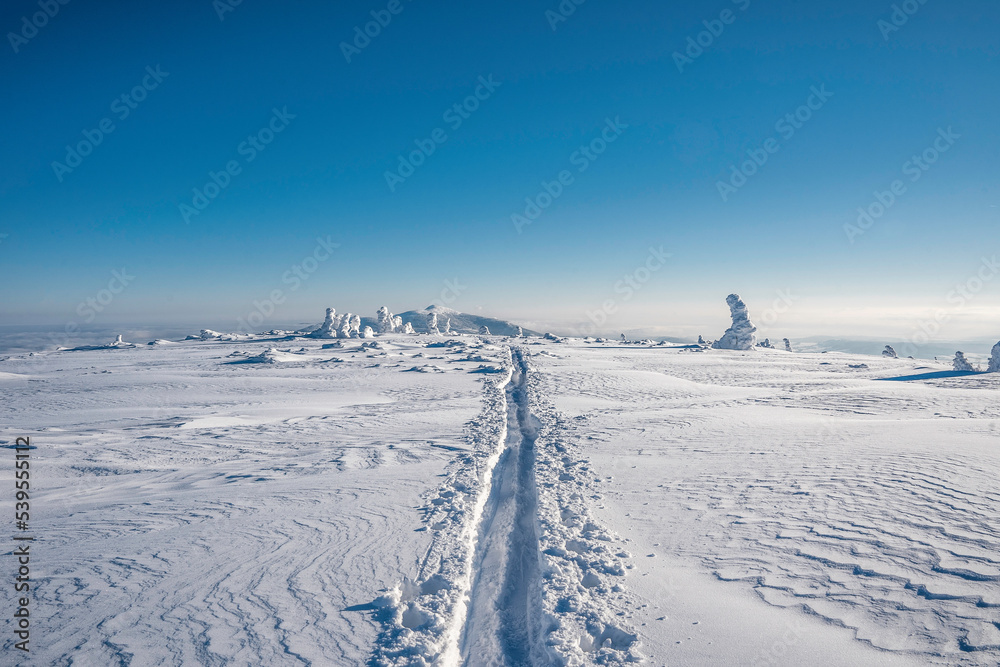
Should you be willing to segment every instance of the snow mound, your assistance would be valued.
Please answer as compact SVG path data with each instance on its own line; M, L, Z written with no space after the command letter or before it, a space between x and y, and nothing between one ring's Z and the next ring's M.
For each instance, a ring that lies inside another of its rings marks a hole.
M746 305L737 294L730 294L726 300L731 310L732 324L718 341L713 344L713 348L731 350L753 350L756 344L756 328L751 322Z
M230 362L236 364L272 364L285 362L298 361L302 360L301 356L288 351L284 351L274 348L270 348L258 354ZM229 356L235 356L241 354L237 352Z
M123 337L119 333L116 337L115 341L105 345L87 345L70 348L58 348L58 351L90 351L108 349L129 349L139 347L132 343L123 341Z

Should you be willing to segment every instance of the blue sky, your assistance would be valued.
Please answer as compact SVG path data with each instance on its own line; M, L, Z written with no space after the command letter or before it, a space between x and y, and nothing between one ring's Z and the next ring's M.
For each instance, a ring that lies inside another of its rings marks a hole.
M963 336L1000 330L1000 280L980 265L1000 250L996 108L1000 99L1000 7L991 2L929 0L893 26L893 3L733 0L673 4L587 0L552 28L556 0L439 6L415 0L360 2L243 2L219 16L219 3L203 0L162 5L72 0L34 32L23 23L41 10L38 3L16 0L0 9L5 130L0 137L0 263L0 319L5 324L83 322L93 309L93 323L185 321L235 327L238 318L263 310L272 323L319 320L326 305L371 315L383 303L398 312L444 299L451 307L563 329L600 320L607 328L706 336L726 324L725 294L739 291L755 314L773 310L764 333L906 335L937 311L943 335ZM771 139L778 149L724 201L718 185ZM529 226L511 221L565 170L573 178ZM906 189L861 235L844 231L898 179ZM905 165L951 129L948 149L913 182ZM196 215L186 207L228 165L235 166L226 186ZM402 182L385 180L420 141L435 148ZM373 16L392 19L346 60L343 47ZM103 121L114 128L69 172L66 148L94 138ZM601 136L610 118L619 129L600 155L577 152ZM654 271L642 271L652 248L672 255ZM680 67L676 56L700 38L705 46ZM776 128L780 120L798 112L794 135ZM113 281L124 267L127 285Z

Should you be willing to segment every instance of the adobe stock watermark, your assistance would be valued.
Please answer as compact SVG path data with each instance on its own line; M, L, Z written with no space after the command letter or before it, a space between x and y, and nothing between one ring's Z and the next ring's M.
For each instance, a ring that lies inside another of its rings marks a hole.
M979 268L963 282L957 284L945 296L946 301L952 306L948 309L937 309L932 317L924 319L917 323L911 335L905 339L901 350L903 354L911 356L916 354L920 347L930 342L934 336L939 333L943 325L955 315L961 312L1000 272L1000 262L995 254L990 258L982 257Z
M297 291L319 269L320 265L328 261L340 244L333 242L328 234L325 238L317 237L315 245L311 253L285 271L281 277L281 284L289 286L287 290L280 288L273 289L264 300L252 300L253 308L245 317L239 317L237 321L237 333L249 334L253 333L253 329L261 325L274 314L277 306L283 304L287 298L287 294Z
M739 164L732 164L728 181L717 180L716 188L723 202L728 202L729 198L741 188L767 163L771 156L777 153L782 145L778 138L772 136L765 140L760 148L747 149L748 159ZM776 121L774 128L784 142L788 142L813 117L814 113L821 109L834 94L826 90L826 85L822 84L818 89L815 85L810 88L810 94L804 103L792 112L787 113Z
M551 27L552 31L556 31L559 24L567 21L576 11L578 7L584 4L587 0L561 0L555 10L550 9L545 11L544 16Z
M208 179L202 187L192 189L193 195L190 205L186 203L179 204L179 212L185 223L189 224L193 216L200 215L231 183L233 178L243 172L243 165L238 159L232 159L227 162L221 170L208 172ZM236 147L236 151L243 159L243 163L249 164L274 141L275 137L287 128L291 120L296 118L295 114L289 113L286 106L281 109L273 108L272 115L267 124L249 136Z
M41 10L29 16L22 16L20 29L17 33L13 32L8 32L7 36L10 44L15 54L19 53L21 47L25 45L38 34L38 31L48 25L49 21L58 14L62 6L69 4L70 0L40 0L37 4Z
M762 312L759 322L765 325L770 325L777 322L780 316L788 312L797 299L791 292L789 288L776 291L776 297L769 308Z
M64 177L82 164L84 158L93 153L94 149L102 143L107 135L111 134L117 127L111 117L105 117L99 121L94 129L86 129L82 131L83 138L74 145L66 145L66 155L63 162L53 161L51 165L57 180L61 183ZM115 98L110 104L110 110L120 121L124 121L147 97L149 93L157 88L170 73L162 71L159 64L155 68L147 65L143 79L129 91Z
M371 44L372 40L378 37L382 32L392 21L394 16L399 15L406 8L401 0L390 0L384 9L372 10L370 14L373 20L360 25L355 26L353 38L351 42L342 41L339 46L348 64L352 62L352 58L360 53Z
M805 630L799 619L793 623L788 623L784 633L767 648L756 656L750 664L754 667L768 667L787 664L788 659L786 655L789 649L797 645L805 634Z
M542 189L535 196L526 198L524 211L520 213L515 212L510 217L517 233L521 234L524 227L531 224L564 193L566 188L575 183L575 175L569 170L561 170L553 180L548 182L544 180L540 183ZM630 125L620 122L620 117L616 116L614 120L606 117L604 126L599 135L586 144L581 146L569 156L569 163L576 167L577 174L585 172L597 158L605 152L610 144L616 141Z
M112 304L116 297L124 291L135 279L134 275L129 274L125 266L118 270L113 270L106 286L92 295L85 298L77 305L75 312L86 324L90 324ZM49 333L49 340L57 347L64 347L68 345L69 339L80 331L80 326L76 320L70 320L65 323L62 333Z
M898 31L907 24L911 17L915 15L923 5L927 4L927 0L905 0L901 3L891 5L892 11L888 20L882 18L876 23L885 41L889 40L890 35Z
M398 154L398 165L394 171L385 170L384 175L389 190L394 193L398 185L403 183L436 152L437 148L448 140L449 136L443 128L439 127L430 132L427 138L413 140L417 148L406 155ZM478 84L470 95L460 102L452 105L442 114L442 119L453 131L457 131L472 114L480 108L481 103L489 99L501 84L491 74L487 77L478 76Z
M667 264L667 260L674 255L664 251L662 244L657 248L652 246L648 248L648 253L644 261L633 270L626 274L613 285L613 290L617 297L604 300L599 308L593 311L588 310L586 314L591 323L575 328L574 335L592 335L608 322L609 317L618 312L620 302L629 302L652 278L659 271Z
M243 0L213 0L212 5L221 23L225 19L226 14L233 12L241 4Z
M703 21L705 29L693 36L687 36L687 45L683 53L677 50L672 55L679 72L683 74L685 67L691 65L704 54L706 49L710 48L724 32L727 26L735 23L738 14L731 9L727 8L722 10L717 19L707 19ZM731 0L741 12L745 12L751 4L751 0Z
M459 282L459 278L450 279L444 280L444 286L439 295L438 299L432 301L432 305L443 307L448 307L450 304L455 302L468 287L467 285L463 285Z
M869 205L857 208L858 215L855 224L845 223L843 228L849 242L854 245L856 237L861 236L875 224L908 190L906 183L901 179L897 179L890 183L888 190L882 191L877 190L873 193L874 199ZM962 136L953 132L952 125L946 129L938 128L938 135L930 146L918 155L914 155L902 165L901 170L911 183L917 182L956 142Z

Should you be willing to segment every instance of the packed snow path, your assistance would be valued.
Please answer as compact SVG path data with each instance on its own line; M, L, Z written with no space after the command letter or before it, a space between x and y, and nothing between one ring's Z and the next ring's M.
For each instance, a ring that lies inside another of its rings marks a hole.
M513 350L513 376L506 389L508 419L505 449L493 472L490 492L480 526L475 556L475 571L462 640L462 656L466 664L521 666L539 664L540 653L532 650L541 634L540 627L539 554L537 532L537 498L535 484L535 440L537 436L537 421L530 415L527 393L527 366L522 351Z

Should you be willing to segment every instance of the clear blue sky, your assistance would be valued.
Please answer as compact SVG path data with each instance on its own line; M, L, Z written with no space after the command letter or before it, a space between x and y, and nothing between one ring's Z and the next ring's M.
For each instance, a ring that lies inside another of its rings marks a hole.
M1000 5L986 0L929 0L894 31L892 2L749 0L684 3L587 1L552 29L558 0L439 4L414 0L359 2L243 2L222 16L211 0L153 3L70 1L35 32L23 25L40 10L37 1L11 0L0 11L4 127L0 168L0 319L5 324L82 322L87 298L107 300L112 271L126 269L128 284L95 314L93 323L186 321L233 326L278 289L283 299L267 322L319 320L326 305L370 315L383 303L397 312L439 301L449 279L462 285L452 307L554 326L580 323L611 300L608 327L709 334L726 323L725 295L736 290L760 314L786 289L793 295L770 331L905 335L934 308L949 309L945 333L965 335L988 319L999 329L1000 276L990 277L961 304L948 294L1000 248L998 108L1000 104ZM907 190L852 244L844 228L899 178ZM573 179L533 223L517 230L511 218L565 169ZM717 185L772 137L778 150L724 202ZM232 160L238 171L206 208L186 220L180 207ZM434 152L402 182L387 185L386 173L440 127ZM958 136L915 183L903 167L950 127ZM54 165L106 119L115 127L71 172ZM392 18L348 63L342 48L376 11ZM789 136L775 124L809 100L812 87L833 93ZM576 152L616 118L627 127L593 161ZM297 282L286 273L317 251L317 237L340 244L328 258ZM476 92L480 77L500 83L461 116L446 112ZM273 122L281 130L259 151L243 143ZM635 273L660 246L673 256L657 271ZM701 34L704 50L678 68L677 58L707 27L721 34ZM617 281L628 275L638 280L631 296ZM273 108L295 116L272 121Z

